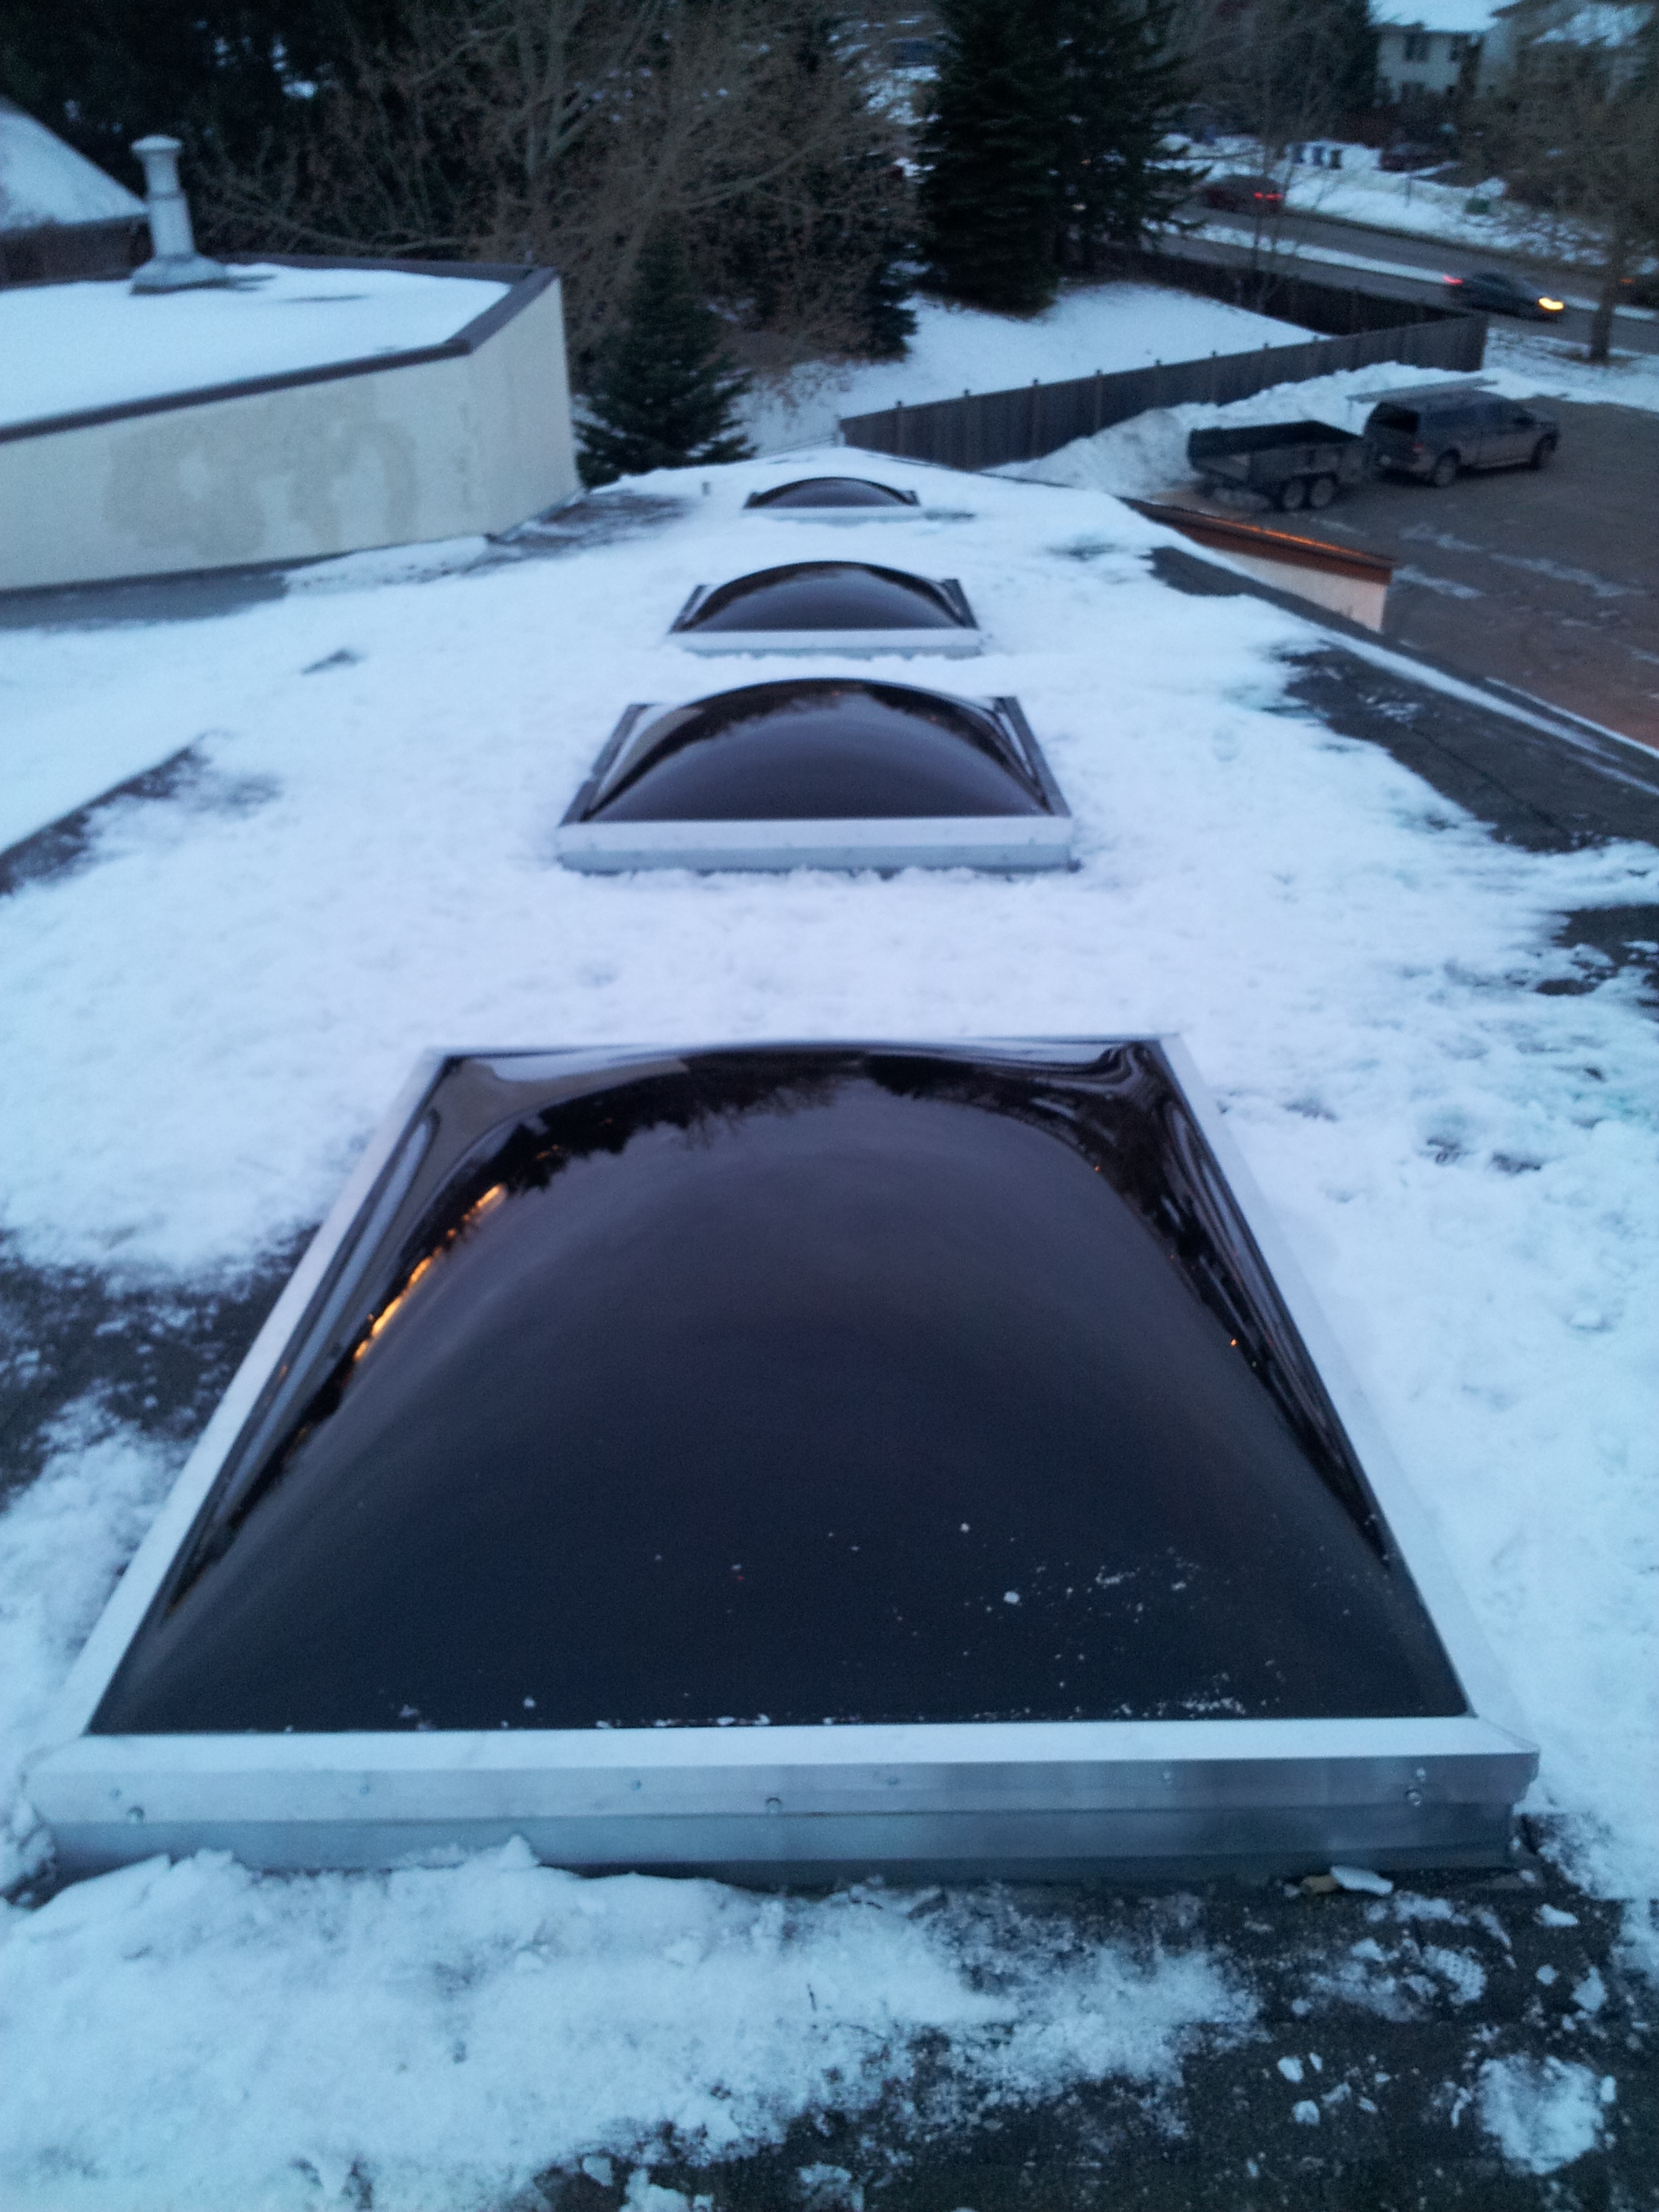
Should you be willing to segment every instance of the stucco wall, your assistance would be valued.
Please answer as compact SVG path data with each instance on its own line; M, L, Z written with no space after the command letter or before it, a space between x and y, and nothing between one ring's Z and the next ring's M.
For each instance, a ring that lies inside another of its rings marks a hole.
M577 491L559 287L556 280L468 352L0 441L0 588L15 588L319 557L358 550L503 530Z

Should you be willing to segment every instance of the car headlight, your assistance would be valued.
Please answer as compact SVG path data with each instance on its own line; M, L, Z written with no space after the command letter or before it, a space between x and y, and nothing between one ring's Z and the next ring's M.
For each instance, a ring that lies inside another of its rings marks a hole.
M1540 308L1549 312L1562 312L1565 304L1561 301L1540 295L1536 303Z

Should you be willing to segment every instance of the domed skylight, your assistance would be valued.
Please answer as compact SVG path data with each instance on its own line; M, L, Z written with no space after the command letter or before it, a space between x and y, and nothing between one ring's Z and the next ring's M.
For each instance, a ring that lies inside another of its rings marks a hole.
M843 652L939 651L960 653L978 650L979 635L965 597L954 580L935 581L871 564L828 561L796 563L763 570L715 587L699 586L673 626L675 641L695 650L712 652L833 649Z
M903 866L912 860L1006 866L1059 866L1069 851L1070 818L1015 701L969 701L915 687L848 678L795 678L730 690L679 708L629 709L566 818L559 854L573 866L799 865Z
M749 508L775 511L825 508L914 511L920 504L916 493L865 479L831 476L798 480L751 494L745 503Z
M1380 1489L1264 1260L1166 1047L1138 1041L1062 1046L805 1046L451 1060L417 1089L325 1234L175 1502L79 1670L82 1735L31 1778L70 1865L227 1845L262 1863L382 1863L412 1850L524 1834L544 1856L575 1864L1281 1864L1493 1856L1530 1758L1471 1708L1483 1656L1453 1661L1393 1532Z

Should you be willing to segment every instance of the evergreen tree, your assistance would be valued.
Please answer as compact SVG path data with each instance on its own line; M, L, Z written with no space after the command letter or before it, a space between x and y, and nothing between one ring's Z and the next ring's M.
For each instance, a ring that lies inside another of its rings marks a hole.
M641 254L623 325L597 350L594 375L585 398L594 420L581 426L580 467L585 482L592 486L649 470L723 463L749 458L751 449L732 424L732 410L751 380L736 371L722 349L720 320L698 295L678 234L664 229L652 237Z
M1174 125L1184 94L1182 65L1166 45L1171 0L1052 0L1060 78L1060 106L1055 120L1056 258L1061 266L1094 274L1103 246L1135 244L1150 224L1166 220L1194 189L1194 174L1162 155L1162 140Z
M933 109L922 138L927 172L920 191L929 258L942 289L969 304L1012 313L1033 313L1050 303L1056 288L1054 202L1056 122L1060 103L1058 56L1047 5L1011 4L1011 0L941 0L943 47Z

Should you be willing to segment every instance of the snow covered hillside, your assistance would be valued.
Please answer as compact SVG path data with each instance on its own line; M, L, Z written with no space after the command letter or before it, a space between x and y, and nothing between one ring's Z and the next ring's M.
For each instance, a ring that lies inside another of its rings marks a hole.
M877 531L745 514L742 499L781 469L758 462L647 479L594 496L564 532L353 558L294 577L285 595L214 619L0 631L10 839L190 748L173 780L89 817L81 851L0 900L6 977L0 1216L15 1260L46 1282L100 1283L153 1314L236 1285L319 1220L419 1050L443 1045L1181 1032L1209 1082L1428 1510L1543 1748L1534 1808L1573 1876L1608 1900L1658 1891L1654 1516L1659 1231L1652 1204L1659 1039L1633 976L1600 981L1555 939L1564 913L1659 903L1659 852L1632 841L1543 852L1499 841L1376 746L1337 735L1289 690L1312 627L1255 599L1182 597L1147 566L1173 540L1103 494L883 464L925 507ZM687 2212L641 2161L729 2157L881 2103L980 2114L1117 2081L1143 2097L1155 2142L1177 2142L1190 2054L1245 2049L1287 2130L1371 2126L1383 2087L1323 2074L1308 2031L1275 2062L1258 1967L1203 1938L1195 1905L1070 1924L1031 1898L871 1890L788 1899L654 1878L578 1881L507 1850L385 1876L260 1879L220 1858L144 1865L0 1913L0 2197L16 2212L186 2212L371 2203L380 2212L546 2206L532 2177L556 2166L629 2191L630 2212ZM1079 867L1054 876L576 877L551 864L551 832L624 704L693 697L798 663L693 662L665 638L691 586L810 557L863 557L961 580L990 642L973 663L860 662L896 680L1020 698L1077 817ZM1550 2175L1604 2141L1617 2086L1588 2051L1606 1989L1572 1974L1579 2057L1508 2056L1481 1992L1506 1973L1491 1910L1406 1896L1354 1899L1353 1948L1294 1972L1296 2016L1338 2002L1374 2041L1389 2022L1455 2017L1477 2070L1439 2106L1525 2175ZM13 1883L40 1859L21 1772L50 1698L179 1463L180 1443L116 1416L94 1379L53 1425L44 1469L0 1516L0 1820ZM835 2208L863 2201L831 2148L799 2156L789 2201Z

